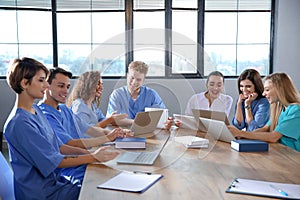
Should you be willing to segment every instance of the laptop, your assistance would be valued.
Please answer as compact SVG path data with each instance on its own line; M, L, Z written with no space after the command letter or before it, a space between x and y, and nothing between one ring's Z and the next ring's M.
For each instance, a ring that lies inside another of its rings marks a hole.
M133 131L135 136L142 134L149 133L150 133L156 130L157 126L163 112L163 110L153 110L155 111L139 112L137 113L134 120L132 125L130 129Z
M140 152L134 151L127 151L123 153L119 156L117 158L117 163L120 164L124 164L143 165L153 165L155 161L158 157L164 148L170 137L170 134L168 134L168 136L165 140L163 144L160 148L159 151L153 151L149 152L145 151L138 151Z
M180 128L184 128L194 130L205 132L207 132L207 128L204 125L199 119L200 118L195 119L195 117L186 115L177 114L173 114L174 120L176 120L180 121L182 125L181 124Z
M224 122L224 121L217 120L213 119L209 119L201 117L199 117L199 120L206 126L207 130L207 134L211 135L214 139L222 141L229 143L233 140L235 140L235 138L229 130Z
M216 111L208 110L196 109L192 109L193 115L196 117L202 117L204 118L217 120L225 122L226 125L230 125L229 121L225 112Z

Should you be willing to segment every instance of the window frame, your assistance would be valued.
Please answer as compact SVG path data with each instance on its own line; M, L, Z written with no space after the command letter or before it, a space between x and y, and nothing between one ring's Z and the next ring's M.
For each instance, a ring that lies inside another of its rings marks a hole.
M125 58L125 71L127 74L127 66L134 58L133 47L133 36L134 32L133 25L133 12L146 12L165 11L165 74L161 76L147 76L147 78L156 79L167 79L186 78L190 79L201 78L205 78L204 73L204 53L203 49L204 45L204 26L205 28L204 20L206 12L251 12L256 10L239 11L233 10L227 11L229 10L205 11L205 0L197 0L198 5L197 8L172 8L172 0L165 0L165 9L134 9L134 4L133 0L125 0L124 10L115 10L111 9L105 10L100 9L86 10L57 10L56 0L51 0L51 8L19 7L0 6L1 10L22 10L45 11L52 12L52 26L53 66L58 66L58 51L57 28L57 13L74 13L87 12L91 13L96 12L124 12L125 28L125 44L126 42L125 51L126 49ZM177 11L186 11L190 10L197 11L198 19L197 28L197 73L186 73L174 74L168 66L172 66L172 31L166 31L168 30L172 30L172 10ZM267 10L262 10L259 12L270 12L271 18L270 23L270 28L269 69L269 73L273 73L273 58L274 36L275 8L276 0L271 0L271 11ZM124 76L103 76L104 79L118 79ZM235 78L239 75L226 75L225 78ZM17 41L18 49L19 54L20 43ZM1 79L6 77L4 76L0 76ZM89 44L93 45L94 43Z

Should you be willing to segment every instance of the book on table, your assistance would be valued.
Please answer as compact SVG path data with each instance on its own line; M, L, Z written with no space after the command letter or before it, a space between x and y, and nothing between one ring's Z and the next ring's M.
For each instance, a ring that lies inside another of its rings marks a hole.
M178 136L174 138L174 141L182 144L186 147L189 148L208 148L209 144L209 140L204 138L202 138L195 136Z
M242 139L238 140L232 140L231 143L231 148L237 151L242 152L261 152L268 151L268 144L269 143L258 140L253 140Z
M145 149L146 147L146 138L131 137L125 138L121 138L119 137L115 139L115 148L119 148L132 149Z
M161 174L154 174L146 172L132 172L124 171L113 177L107 181L97 186L98 189L106 189L124 191L141 193L145 191L149 188L155 183L163 177L163 175Z

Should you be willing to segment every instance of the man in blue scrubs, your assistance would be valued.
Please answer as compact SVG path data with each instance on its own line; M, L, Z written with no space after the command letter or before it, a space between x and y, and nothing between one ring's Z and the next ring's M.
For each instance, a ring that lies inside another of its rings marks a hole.
M43 101L39 102L38 106L43 112L46 116L54 132L61 141L65 144L82 148L88 148L101 145L106 142L112 141L117 137L122 137L126 134L123 129L117 128L111 131L107 130L97 127L85 127L86 133L94 133L94 135L103 135L95 138L91 138L84 133L80 132L80 127L87 126L81 120L76 117L73 113L65 104L68 94L70 86L70 78L72 77L72 73L60 68L51 69L47 80L49 84L49 88L47 88L44 96ZM62 169L62 174L66 176L73 177L82 181L83 180L86 166L82 164L82 166L68 168Z
M138 111L139 112L145 112L145 107L166 108L162 100L156 91L150 88L143 85L144 81L145 81L145 77L148 71L148 66L144 62L138 61L134 61L129 64L128 68L127 79L127 85L117 89L110 95L108 107L106 116L112 116L113 112L122 113L126 113L129 119L134 119Z

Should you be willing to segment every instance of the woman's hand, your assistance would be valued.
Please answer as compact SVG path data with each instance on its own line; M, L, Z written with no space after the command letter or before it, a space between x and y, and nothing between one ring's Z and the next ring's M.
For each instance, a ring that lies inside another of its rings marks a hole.
M245 99L245 106L251 105L252 101L253 101L257 98L258 94L255 92L253 92L253 93L249 95L247 99Z
M171 127L173 123L173 118L172 117L168 117L167 121L164 123L165 127L166 130L170 130Z
M233 136L237 138L241 138L243 136L243 132L245 131L242 131L236 128L235 126L230 125L228 126L227 126L229 130L233 135Z

